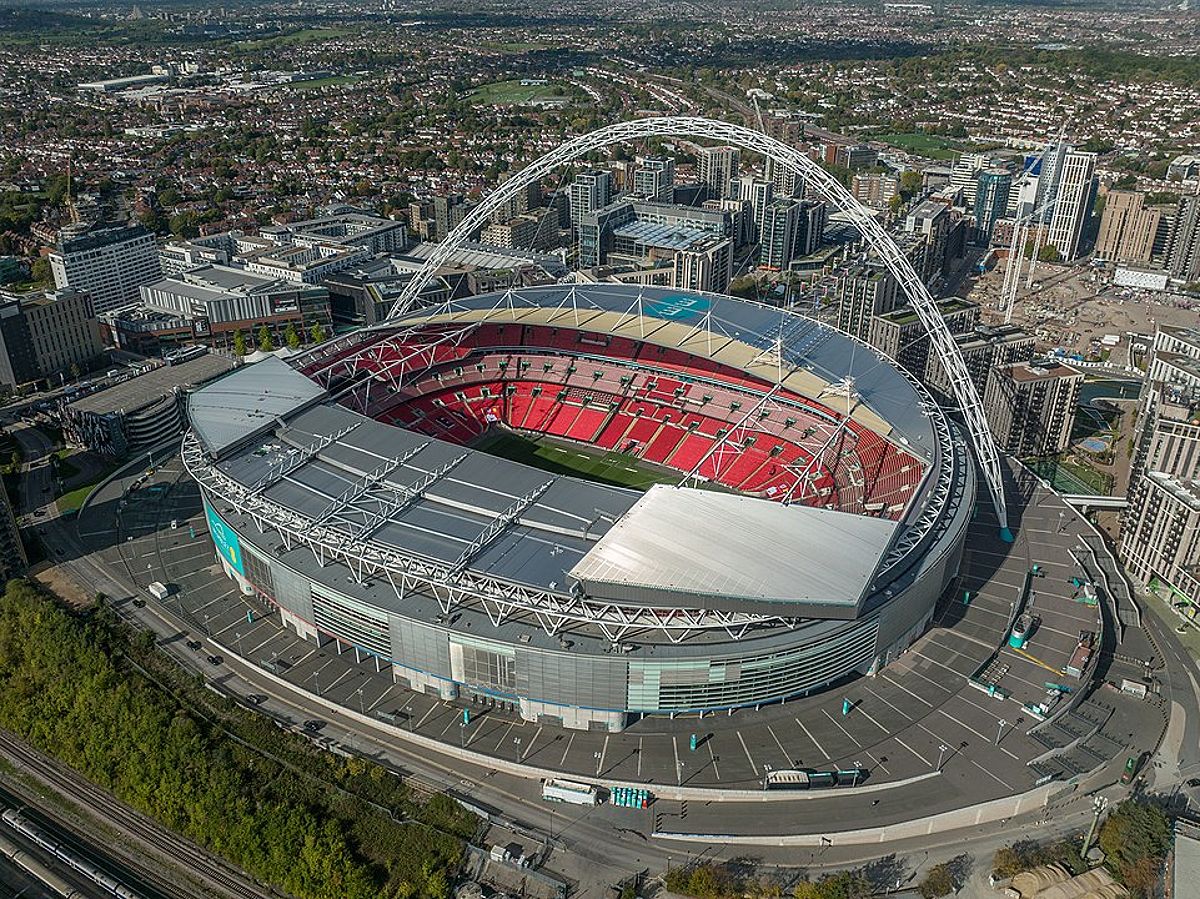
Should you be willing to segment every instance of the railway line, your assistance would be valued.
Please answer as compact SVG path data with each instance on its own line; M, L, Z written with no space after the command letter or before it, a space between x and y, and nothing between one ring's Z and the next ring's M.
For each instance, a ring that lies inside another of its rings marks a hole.
M163 828L143 814L124 805L102 789L81 778L67 767L49 759L7 733L0 731L0 753L63 795L87 809L100 820L168 859L219 896L237 899L260 899L281 894L258 885L243 873L215 859L196 844ZM194 899L195 893L187 886L164 876L162 868L149 859L124 852L120 861L134 870L136 874L171 899ZM43 815L68 830L75 830L78 826L59 815L41 810Z

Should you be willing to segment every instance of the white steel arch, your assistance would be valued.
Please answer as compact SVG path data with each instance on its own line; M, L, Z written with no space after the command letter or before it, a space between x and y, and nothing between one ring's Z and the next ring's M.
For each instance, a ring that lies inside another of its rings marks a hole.
M924 327L948 375L954 395L962 411L988 486L1004 540L1011 542L999 456L984 413L982 402L959 350L929 291L900 249L865 207L836 179L799 150L758 131L739 125L699 117L669 116L619 122L569 140L514 175L470 210L459 225L437 246L405 288L388 315L391 319L410 309L428 283L471 233L483 226L495 211L522 189L585 154L619 143L654 137L708 138L757 152L803 175L806 184L856 225L867 242L896 279Z

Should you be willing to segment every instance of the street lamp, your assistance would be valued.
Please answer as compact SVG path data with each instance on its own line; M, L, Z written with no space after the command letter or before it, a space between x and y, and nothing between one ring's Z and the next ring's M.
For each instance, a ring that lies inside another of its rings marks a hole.
M1000 742L1004 727L1009 723L1004 719L999 719L998 724L998 732L996 740L997 746Z
M948 748L944 743L939 745L939 757L936 771L942 771L942 766L944 755Z
M521 758L521 747L522 741L520 737L514 737L514 743L516 755L516 760L519 762Z

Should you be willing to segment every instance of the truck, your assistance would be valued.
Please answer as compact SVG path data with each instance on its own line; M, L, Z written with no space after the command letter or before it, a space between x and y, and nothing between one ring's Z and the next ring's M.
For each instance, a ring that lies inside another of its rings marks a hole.
M600 802L597 788L589 784L561 779L547 779L542 781L542 798L547 801L562 802L581 805L596 805Z
M161 601L166 599L170 594L170 588L161 582L156 581L149 584L148 591L153 598Z

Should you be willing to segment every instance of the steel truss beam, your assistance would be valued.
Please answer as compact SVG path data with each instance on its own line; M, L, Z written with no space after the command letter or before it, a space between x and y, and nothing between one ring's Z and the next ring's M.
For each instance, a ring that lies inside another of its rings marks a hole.
M387 580L402 602L409 592L433 596L446 613L458 604L482 608L496 625L519 617L536 621L551 637L572 626L595 626L613 643L634 634L656 633L677 644L696 632L720 630L737 640L751 630L767 626L795 627L797 620L775 616L701 609L657 609L622 606L585 597L578 592L557 592L518 585L456 566L409 554L360 539L347 539L347 532L284 507L232 480L207 459L193 432L187 432L181 449L185 468L200 485L209 501L219 500L249 517L261 533L277 532L287 550L302 546L312 551L319 564L343 562L361 584L373 578Z
M416 304L420 293L468 236L486 223L494 212L521 190L584 155L618 143L656 137L704 138L727 143L761 154L802 175L806 183L857 227L868 244L888 268L910 301L946 371L953 394L963 414L999 520L1002 539L1011 540L999 456L985 416L982 403L961 354L928 289L901 250L872 215L840 182L796 148L749 128L699 117L672 116L639 119L610 125L567 141L507 180L468 212L461 223L438 245L407 285L388 316L393 318L402 315Z

